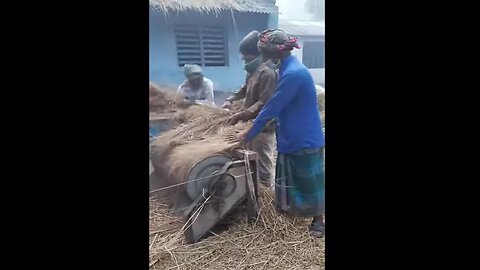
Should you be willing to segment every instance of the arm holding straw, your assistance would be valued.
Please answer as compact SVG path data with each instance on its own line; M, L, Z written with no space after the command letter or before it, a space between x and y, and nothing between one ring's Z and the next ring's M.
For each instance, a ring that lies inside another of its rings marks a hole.
M226 108L230 107L231 103L231 102L242 99L246 97L246 93L247 83L249 77L248 75L245 83L238 91L234 92L231 96L226 99L224 105L223 103L222 108Z
M184 86L186 82L185 80L179 87L178 87L175 98L175 102L178 104L184 103L186 104L190 104L191 102L187 97L185 92L184 90Z

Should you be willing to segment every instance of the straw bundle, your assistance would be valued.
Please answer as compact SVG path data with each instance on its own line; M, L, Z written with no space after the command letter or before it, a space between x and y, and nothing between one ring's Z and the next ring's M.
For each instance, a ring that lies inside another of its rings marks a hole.
M229 143L224 140L225 136L230 134L234 134L245 131L249 127L250 123L239 123L233 126L226 123L233 112L223 110L218 108L202 105L195 105L183 110L178 110L176 114L176 118L181 124L174 129L168 131L157 137L152 146L151 153L152 164L155 169L155 173L159 179L162 179L162 186L170 186L186 182L188 173L193 166L204 158L215 155L220 154L229 156L231 150L240 145L237 143ZM165 192L163 195L168 194L174 198L178 199L185 190L185 186L181 185Z
M321 111L325 111L325 91L320 90L319 92L317 89L317 100L318 110Z
M317 89L317 100L318 110L319 110L321 114L322 127L324 134L325 132L325 91L322 87L321 89Z
M160 112L167 111L172 111L176 109L175 100L175 91L171 89L165 87L161 87L150 81L149 90L149 103L150 111L156 111Z

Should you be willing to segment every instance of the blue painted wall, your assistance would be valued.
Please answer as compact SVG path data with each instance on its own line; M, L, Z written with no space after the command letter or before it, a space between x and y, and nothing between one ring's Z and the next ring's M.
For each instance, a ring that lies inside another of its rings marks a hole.
M278 14L252 13L251 12L245 13L234 12L238 32L236 33L230 11L224 11L218 14L212 13L209 14L190 11L185 12L165 14L150 10L150 80L160 85L168 85L176 88L184 79L183 68L178 66L174 28L174 24L193 24L222 25L226 27L228 40L227 42L228 66L222 67L203 67L204 75L213 81L215 90L222 91L230 91L238 89L244 82L246 73L243 68L243 62L238 51L238 44L241 39L252 30L263 30L269 28L277 28L278 24Z

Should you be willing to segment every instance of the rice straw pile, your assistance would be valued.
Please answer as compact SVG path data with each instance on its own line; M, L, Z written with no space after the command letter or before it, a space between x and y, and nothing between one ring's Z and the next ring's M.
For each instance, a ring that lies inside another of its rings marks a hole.
M150 269L223 269L299 269L324 269L324 239L315 238L310 235L307 228L312 219L296 218L291 218L277 213L273 204L273 192L261 188L259 198L260 214L258 219L247 223L245 211L240 207L225 219L226 224L220 224L227 227L223 232L212 232L212 235L194 244L186 244L181 230L183 225L182 221L174 217L159 199L151 198L150 205Z
M225 136L235 134L246 131L251 124L248 122L242 122L232 126L226 122L234 112L204 105L194 105L184 109L177 110L175 118L181 124L175 128L165 132L152 141L151 152L151 159L156 177L162 180L158 182L159 188L164 188L175 185L175 187L170 188L161 193L173 207L185 205L188 205L188 199L184 196L185 185L178 185L185 182L188 176L188 173L193 166L203 159L212 156L220 154L230 156L233 149L242 145L238 143L230 143L225 140Z
M150 111L162 112L167 111L173 111L176 109L175 98L176 93L174 89L170 89L166 87L161 87L150 81L149 90L149 105Z
M319 111L325 111L325 91L317 91L317 103Z
M317 100L318 110L320 111L321 115L322 126L324 134L325 134L325 91L323 90L317 90Z

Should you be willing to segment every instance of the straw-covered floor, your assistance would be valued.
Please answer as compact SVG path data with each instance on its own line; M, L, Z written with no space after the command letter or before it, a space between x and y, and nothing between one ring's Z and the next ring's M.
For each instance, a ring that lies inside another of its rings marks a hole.
M212 235L194 244L186 244L182 232L183 222L170 213L166 204L162 203L158 198L151 198L150 205L150 269L272 269L299 269L324 269L324 238L317 238L310 236L307 227L312 219L286 217L277 213L273 204L273 192L261 189L259 198L261 212L258 218L250 223L246 219L246 215L240 207L225 219L225 224L220 225L222 232L212 232Z

